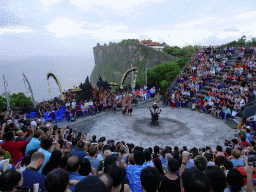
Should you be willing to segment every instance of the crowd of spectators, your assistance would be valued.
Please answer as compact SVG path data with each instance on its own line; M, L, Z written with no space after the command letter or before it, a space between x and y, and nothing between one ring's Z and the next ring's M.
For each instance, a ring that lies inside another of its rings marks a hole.
M41 192L45 191L50 192L54 191L67 192L73 191L78 192L86 191L109 192L122 191L127 192L131 191L135 192L178 191L213 191L217 192L222 191L229 192L246 191L250 192L254 191L255 182L256 152L254 136L250 132L245 124L251 122L251 119L245 119L240 128L239 138L231 141L225 141L224 147L217 145L215 150L206 146L202 148L194 147L190 149L186 147L154 146L147 148L122 141L116 141L100 137L98 140L95 135L91 138L87 138L87 134L79 132L71 127L61 128L50 123L38 122L37 119L25 119L22 126L19 129L8 114L6 112L1 120L1 138L0 151L1 155L0 168L1 172L0 179L0 191L32 191L38 187Z
M87 100L83 100L78 98L77 94L73 93L69 91L63 92L63 94L58 98L53 99L49 101L44 101L38 104L36 111L36 116L40 120L44 121L48 119L53 121L60 118L69 121L75 121L76 118L80 117L96 115L102 111L111 111L116 112L117 108L125 107L127 109L132 106L128 105L130 99L132 104L136 104L140 101L144 101L155 96L157 93L155 87L149 88L145 85L139 89L135 90L136 89L119 92L114 92L112 93L108 90L101 88L100 90L96 89L92 89L92 98ZM15 120L16 124L19 123ZM18 119L19 117L15 118Z
M207 146L195 147L189 149L184 145L181 149L177 146L154 146L147 148L136 146L128 141L116 141L101 136L98 140L96 134L91 138L87 138L87 134L69 126L62 128L52 124L52 120L46 120L44 113L49 112L54 121L54 112L64 109L66 119L71 120L80 116L92 115L104 110L112 110L116 107L124 105L126 99L132 99L135 103L139 100L146 100L148 96L147 87L145 86L139 90L135 90L119 93L110 93L106 90L96 90L91 100L79 101L74 93L65 93L65 99L58 97L57 102L49 101L40 103L38 107L37 116L33 117L5 112L0 115L1 132L0 137L0 191L9 191L74 192L150 192L181 191L192 192L196 191L205 192L251 192L255 191L256 182L256 149L255 145L256 133L256 115L248 119L243 118L239 124L237 138L225 142L223 146L217 145L214 150ZM191 109L209 113L226 119L237 106L239 111L243 105L250 102L255 89L254 77L255 53L252 47L248 52L251 56L245 57L243 46L237 50L238 58L229 71L224 70L225 65L235 51L233 47L227 47L222 58L218 47L202 48L199 52L192 56L190 62L178 78L178 87L176 91L169 90L164 97L164 102L172 107L187 107L189 101L201 88L209 82L213 82L212 90L203 99L197 97ZM150 97L154 97L156 93L155 87L149 90ZM217 73L221 78L220 82L213 80Z
M189 101L193 101L192 110L208 113L217 118L225 119L228 117L235 116L238 112L242 110L245 105L254 100L256 93L256 83L255 81L256 75L255 71L256 67L256 63L254 47L251 48L245 56L245 47L238 47L237 50L230 46L231 47L225 47L221 57L220 48L216 47L202 48L191 57L190 61L179 75L177 79L178 86L177 90L170 90L165 94L164 103L171 106L172 108L177 107L187 107ZM237 54L236 61L231 63L230 68L226 66L228 61L235 53ZM209 89L205 89L204 93L197 94L200 89L208 84ZM195 100L190 100L193 96Z

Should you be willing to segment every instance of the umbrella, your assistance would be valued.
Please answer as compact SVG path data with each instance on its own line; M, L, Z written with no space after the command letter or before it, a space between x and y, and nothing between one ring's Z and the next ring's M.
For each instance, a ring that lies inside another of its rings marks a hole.
M119 85L115 82L113 81L109 83L109 85L113 86L117 86Z
M75 88L70 91L72 92L78 92L83 90L80 88Z

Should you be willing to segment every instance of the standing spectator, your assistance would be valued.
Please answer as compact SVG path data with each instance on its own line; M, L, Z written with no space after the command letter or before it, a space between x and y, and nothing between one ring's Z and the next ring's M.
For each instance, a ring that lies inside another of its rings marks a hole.
M8 132L4 134L4 136L5 142L0 145L3 150L7 151L11 154L12 160L12 165L16 165L19 160L23 157L22 153L20 149L24 147L30 142L34 135L34 131L32 128L30 131L31 135L26 139L28 140L22 141L14 141L14 137L13 132Z
M96 174L97 173L99 168L100 168L100 162L96 157L97 149L97 145L91 145L89 148L89 156L84 157L87 158L88 158L89 162L90 160L91 165L95 170Z
M34 126L35 129L37 127L38 119L38 118L33 118L30 124L30 125Z
M27 139L29 135L28 130L29 132L29 128L26 126L22 126L21 130L17 132L19 132L19 133L18 137L14 140L17 141L23 141L27 140ZM20 149L23 155L24 157L25 155L25 153L26 147L24 147Z
M42 174L46 176L49 172L56 168L59 168L60 166L61 159L62 155L62 152L59 150L54 150L51 154L51 156L48 162L47 162L42 170Z
M244 166L244 161L242 160L240 160L241 152L239 150L235 149L234 151L233 149L232 155L233 159L232 157L231 161L233 165L233 168L236 168L238 166Z
M123 183L124 178L125 180L125 175L122 174L122 169L116 165L114 164L107 166L104 171L104 173L107 173L112 177L113 181L113 187L114 187L113 191L118 191L129 192L131 191L129 187L129 185Z
M99 142L101 140L98 140L99 143L98 142L98 147L99 153L97 156L97 159L100 161L104 160L103 155L103 146L104 146L103 142Z
M99 192L108 192L106 186L103 181L99 177L95 176L89 176L87 177L79 182L79 183L76 184L75 188L75 192L83 192L87 191L90 192L88 191L94 192L92 191Z
M39 173L42 173L42 170L47 162L48 162L51 156L50 149L51 151L52 144L52 140L49 138L45 138L47 139L42 140L41 144L41 148L38 151L42 152L44 154L45 158L45 159L42 166L39 171Z
M83 159L80 164L81 166L79 170L78 169L78 173L82 176L87 176L95 169L92 169L90 162L87 158L83 158Z
M140 192L144 191L141 189L140 182L140 177L141 171L144 167L143 164L145 160L144 155L142 151L135 151L134 153L134 157L135 165L131 165L131 164L126 167L127 175L128 180L129 178L129 186L132 191Z
M27 152L33 149L39 150L38 149L40 148L39 144L40 146L40 140L38 140L42 137L43 133L43 132L40 128L39 130L35 132L34 136L28 144L27 144L25 152L25 156L27 153Z
M45 179L45 185L47 192L70 192L69 188L68 190L69 184L69 175L67 171L63 169L59 168L58 169L54 169L54 170L48 173Z
M94 136L93 134L91 143L97 143L96 138L95 134Z
M205 173L207 176L211 181L211 187L213 192L224 192L224 191L227 186L227 180L224 172L220 169L216 167L212 166L211 167L207 167Z
M86 146L84 142L83 141L79 141L76 148L71 151L72 155L74 155L78 156L80 160L83 160L86 155L87 157L87 152L86 154L85 149Z
M0 176L0 191L4 191L15 192L19 190L17 189L21 187L23 183L23 179L22 172L19 170L14 168L12 169L7 170L1 175Z
M175 192L179 192L181 191L180 184L180 177L175 174L175 172L179 169L180 165L180 163L175 159L173 158L168 161L168 173L164 176L161 177L161 186L158 191L160 192L171 191Z
M239 192L244 190L242 190L243 182L243 178L241 173L236 169L233 169L229 171L227 175L227 180L228 186L225 190L224 192Z
M154 158L153 160L154 166L158 171L161 175L165 175L166 174L165 171L163 171L161 160L158 158Z
M85 176L81 176L78 172L79 168L80 170L80 166L79 157L78 156L72 155L72 156L68 158L67 163L67 170L69 173L69 180L76 180L80 181L85 178ZM73 192L75 188L76 187L72 185L70 188L71 191Z
M156 168L151 167L147 167L147 168L142 169L140 174L140 178L141 182L140 184L143 191L144 192L157 192L159 187L161 186L160 177L160 175Z
M194 168L192 168L183 172L182 177L182 185L181 187L185 190L183 191L189 192L193 192L197 191L204 192L210 192L211 190L211 183L210 179L206 176L204 172Z
M46 192L45 185L44 186L45 176L39 173L38 172L44 161L44 154L41 152L36 152L32 155L30 164L28 166L25 171L22 172L23 176L23 184L22 186L30 188L31 191L33 191L34 185L35 184L39 183L39 188L41 191L42 192Z

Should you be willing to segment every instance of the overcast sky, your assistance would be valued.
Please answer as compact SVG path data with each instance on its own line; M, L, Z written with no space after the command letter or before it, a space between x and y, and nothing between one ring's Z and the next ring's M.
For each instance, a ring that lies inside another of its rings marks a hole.
M154 41L165 42L170 45L185 46L189 44L216 45L236 40L244 34L249 38L256 36L256 0L178 0L131 0L127 1L115 0L10 0L0 0L0 93L4 92L2 78L2 74L5 74L11 94L20 91L25 92L25 87L21 73L25 74L30 81L36 100L49 99L46 77L47 72L52 71L58 76L64 90L80 83L91 74L94 64L93 52L92 48L98 43L118 42L123 39L134 38L142 40L150 38ZM53 96L58 95L58 88L51 79Z

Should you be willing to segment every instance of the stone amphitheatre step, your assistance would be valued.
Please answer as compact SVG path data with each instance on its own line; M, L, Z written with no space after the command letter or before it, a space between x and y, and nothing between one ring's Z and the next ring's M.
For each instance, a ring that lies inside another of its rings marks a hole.
M203 89L199 92L205 95L208 94L208 90L204 89Z
M205 94L197 93L194 95L200 97L198 98L204 99L206 95Z
M205 89L209 91L210 90L212 90L212 87L210 86L204 86Z

